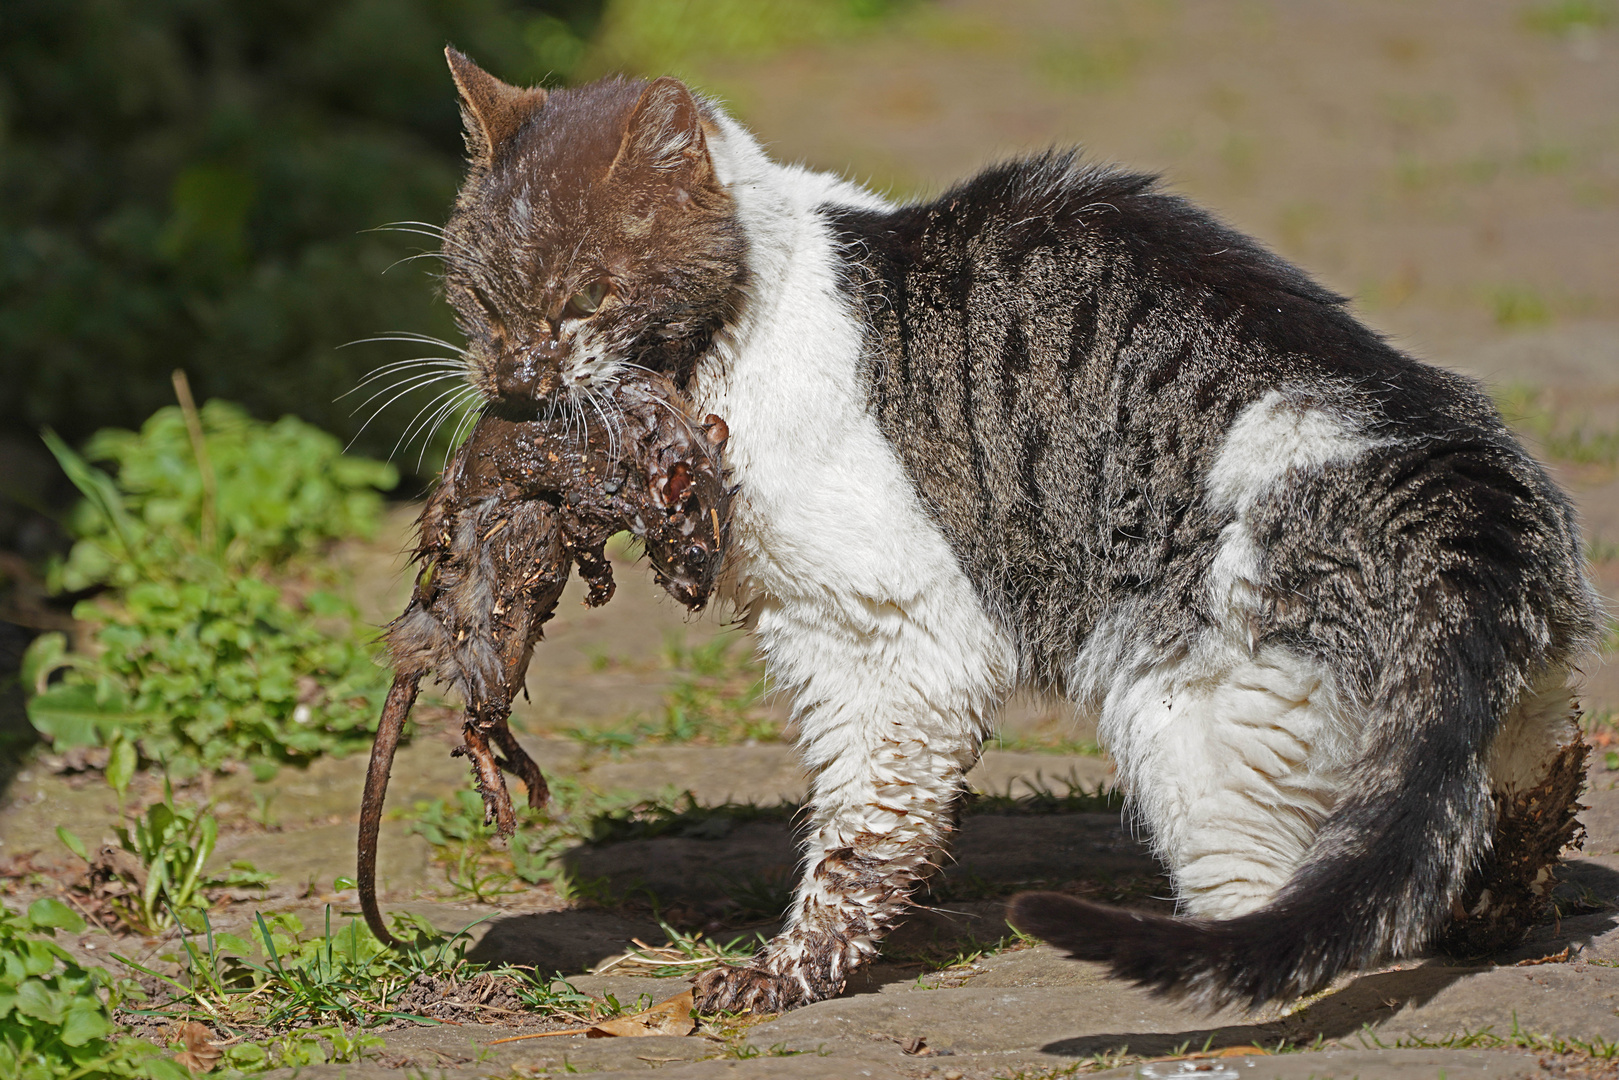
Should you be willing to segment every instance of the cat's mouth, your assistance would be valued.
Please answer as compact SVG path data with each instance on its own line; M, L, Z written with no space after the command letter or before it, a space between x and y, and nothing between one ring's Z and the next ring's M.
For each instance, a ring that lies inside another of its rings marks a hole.
M538 399L530 397L501 395L490 399L485 407L487 413L500 419L515 422L520 422L551 419L564 410L561 402L554 398Z

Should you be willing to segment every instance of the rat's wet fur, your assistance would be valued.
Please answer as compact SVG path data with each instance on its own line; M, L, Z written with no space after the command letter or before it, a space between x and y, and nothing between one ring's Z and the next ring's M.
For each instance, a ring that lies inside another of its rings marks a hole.
M615 585L603 545L614 532L626 531L644 544L659 583L690 610L701 610L713 590L727 540L731 496L721 461L727 431L717 415L696 422L685 399L663 377L640 373L601 394L603 409L580 430L559 417L515 421L487 412L454 455L420 517L414 561L422 566L406 610L387 627L385 638L396 674L380 721L363 796L359 837L359 883L362 911L379 940L392 942L375 899L376 844L394 751L424 675L454 687L465 705L464 745L456 751L470 758L487 816L501 836L512 836L516 823L502 771L523 778L531 807L541 809L549 796L544 776L507 727L513 699L523 687L530 659L574 566L590 586L585 601L595 607L610 601Z

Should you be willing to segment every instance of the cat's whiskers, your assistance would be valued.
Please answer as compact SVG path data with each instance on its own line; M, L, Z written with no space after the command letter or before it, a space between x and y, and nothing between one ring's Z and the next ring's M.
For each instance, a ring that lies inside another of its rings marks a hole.
M577 420L578 428L577 438L581 444L587 443L589 435L589 425L588 418L581 403L571 394L561 398L566 404L569 411L568 424L568 431L571 438L574 424Z
M429 235L440 236L444 234L444 227L435 223L413 220L403 220L382 224L363 231L370 232L390 231L409 232L424 232Z
M442 403L449 399L451 404L458 395L465 394L468 388L461 385L439 393L418 410L399 437L390 453L390 459L398 454L401 448L407 448L422 427L422 417L427 416L436 417L443 407Z
M386 231L425 236L438 241L442 244L453 245L469 258L476 260L481 259L481 254L475 249L448 235L441 229L434 228L414 227L420 223L401 223L397 225L380 226L364 231L371 232L381 232Z
M421 430L422 441L415 467L419 473L427 449L444 423L470 403L469 393L471 388L463 387L437 410ZM480 410L466 410L474 413Z
M664 400L660 397L654 396L651 400L668 411L679 420L689 434L697 435L697 427L690 416ZM662 373L627 360L621 360L617 362L621 368L643 372L649 375L662 377Z
M446 263L450 263L451 257L442 251L436 250L429 250L406 256L396 260L383 270L384 275L397 266L420 259L429 258L436 258ZM429 276L438 277L430 272Z
M429 335L405 331L400 331L387 334L352 340L336 347L341 349L359 344L381 342L402 342L431 345L445 349L466 357L470 353L467 348Z
M615 418L616 411L604 406L602 398L592 387L584 386L579 388L585 402L590 405L600 419L608 440L608 460L616 464L619 459L620 428Z
M378 412L390 405L399 397L421 388L452 379L461 380L463 373L458 369L448 371L435 370L424 373L404 373L396 380L375 391L350 412L350 416L357 414L378 397L391 392L397 391L394 397L378 408Z
M451 371L464 374L465 366L461 361L439 357L423 357L392 363L373 369L354 387L334 400L343 400L383 377L413 371Z
M429 381L402 388L384 403L374 409L355 432L346 447L351 449L363 433L379 416L398 400L419 389L433 385L433 381ZM348 415L352 416L359 412L365 406L363 404ZM456 388L452 388L449 392L455 392Z
M441 471L448 462L449 455L464 441L471 429L482 417L487 411L487 402L480 402L477 407L466 410L453 433L449 445L445 461L441 466Z

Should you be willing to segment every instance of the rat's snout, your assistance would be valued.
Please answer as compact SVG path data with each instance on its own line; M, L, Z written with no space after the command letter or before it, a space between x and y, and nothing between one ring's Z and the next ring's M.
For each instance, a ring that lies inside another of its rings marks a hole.
M554 341L545 340L506 353L496 362L496 392L503 400L541 401L554 393L560 384L559 372L562 351Z

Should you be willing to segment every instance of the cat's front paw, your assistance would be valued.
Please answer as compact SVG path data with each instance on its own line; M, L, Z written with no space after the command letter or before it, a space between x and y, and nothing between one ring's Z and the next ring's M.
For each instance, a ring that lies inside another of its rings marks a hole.
M796 973L781 974L751 964L743 966L723 965L698 974L693 985L694 1008L699 1012L752 1012L758 1014L779 1013L832 995L838 988L819 994Z

